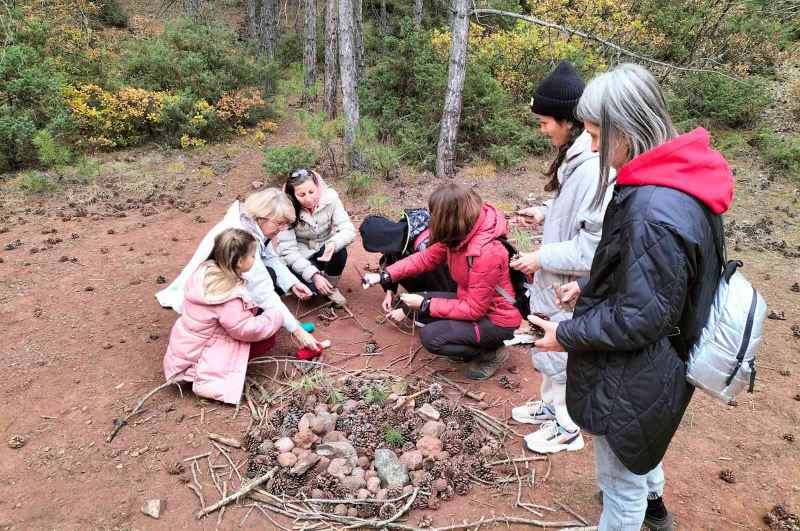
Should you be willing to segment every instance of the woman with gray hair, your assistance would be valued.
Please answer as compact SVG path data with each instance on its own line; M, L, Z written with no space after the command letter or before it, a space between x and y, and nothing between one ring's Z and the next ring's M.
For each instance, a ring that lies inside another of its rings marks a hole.
M263 309L273 308L278 310L283 318L283 326L297 341L301 348L318 349L315 337L304 330L276 292L275 284L285 292L291 291L301 299L308 299L312 295L309 289L293 275L281 260L272 243L295 219L294 207L286 194L277 188L269 188L250 195L244 202L236 201L230 206L223 219L206 234L189 262L170 286L155 295L162 307L169 307L182 314L185 284L194 271L208 258L213 248L215 237L227 228L237 228L245 230L253 235L258 243L257 258L251 270L243 275L249 295Z
M600 181L594 203L601 204L608 186L614 187L589 277L567 285L562 302L576 303L573 319L553 324L531 316L530 320L545 330L545 337L535 343L539 349L568 351L566 402L569 413L581 428L594 435L596 477L604 505L599 528L603 530L638 531L642 524L652 530L671 530L674 524L661 499L665 482L661 462L694 391L685 378L688 351L698 338L707 319L723 263L715 243L723 238L721 214L729 208L734 193L731 171L723 156L709 147L709 135L702 127L681 136L677 133L656 80L644 67L625 63L595 78L586 88L576 111L600 154ZM617 169L616 183L609 182L610 169Z

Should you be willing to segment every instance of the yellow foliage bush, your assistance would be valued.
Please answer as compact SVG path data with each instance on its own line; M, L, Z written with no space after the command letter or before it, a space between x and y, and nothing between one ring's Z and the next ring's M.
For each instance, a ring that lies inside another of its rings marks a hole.
M242 124L251 124L255 123L256 114L264 108L265 102L260 91L252 88L245 88L232 93L227 92L222 95L216 105L216 113L219 118L230 126L234 126Z

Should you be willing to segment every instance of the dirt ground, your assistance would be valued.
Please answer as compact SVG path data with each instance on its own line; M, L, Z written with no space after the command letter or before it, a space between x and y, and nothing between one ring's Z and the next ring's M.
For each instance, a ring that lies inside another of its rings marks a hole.
M198 499L169 469L177 461L210 450L207 431L242 437L250 419L246 407L234 418L234 407L198 400L186 387L182 397L175 387L166 389L147 403L146 409L109 444L104 441L116 418L124 415L146 391L164 381L161 365L175 313L158 305L153 295L178 274L204 233L220 218L232 201L253 191L253 180L264 180L258 149L242 141L189 152L162 151L154 146L105 156L90 185L64 187L57 195L31 199L5 186L1 187L0 244L12 247L0 252L0 365L4 374L0 387L5 405L0 412L0 529L50 529L215 528L216 516L197 521ZM800 436L800 341L790 327L800 324L800 294L791 287L800 280L797 191L794 184L765 178L755 162L744 159L737 169L737 203L726 220L737 220L730 235L747 274L776 312L785 312L787 320L768 320L759 357L755 394L740 397L737 407L722 406L697 392L664 462L668 479L665 500L681 529L761 529L764 515L777 503L797 512L800 502L800 442L787 440ZM601 511L596 501L591 436L585 450L530 464L536 471L535 486L523 488L522 498L557 510L544 514L547 520L573 519L557 503L562 502L593 524ZM318 338L334 341L322 360L349 369L386 366L411 350L411 338L386 324L376 329L375 338L385 350L380 356L356 356L367 336L351 318L325 326L317 318ZM543 195L537 159L525 167L500 175L490 166L473 166L462 171L458 178L476 185L481 194L507 211ZM540 375L532 370L527 352L515 348L506 366L490 381L466 386L500 402L488 412L508 420L511 407L537 395ZM518 492L513 484L501 490L478 487L429 514L438 526L500 514L533 517L512 509ZM371 198L347 198L348 207L356 223L370 210L421 205L436 183L428 176L406 172L396 181L375 183ZM342 281L352 310L365 325L373 326L379 313L380 291L361 291L355 269L348 266ZM460 368L421 351L408 367L404 361L393 366L397 373L425 375L436 369L464 383ZM160 521L141 514L141 502L155 497L168 501ZM306 142L286 118L272 144ZM247 515L247 508L231 506L219 527L237 527ZM378 261L354 242L350 262L360 269ZM244 522L243 527L276 527L256 510ZM199 476L208 504L219 498L207 476ZM282 332L275 355L290 355L293 346ZM728 484L718 477L723 468L732 470L738 481ZM300 304L289 298L289 307L302 313L320 303ZM12 450L7 443L14 435L26 438L24 447ZM501 388L497 379L505 374L520 390ZM513 435L509 453L521 456L520 437ZM422 513L414 512L407 521L416 525ZM275 366L254 369L271 375ZM525 426L513 427L521 436L528 432Z

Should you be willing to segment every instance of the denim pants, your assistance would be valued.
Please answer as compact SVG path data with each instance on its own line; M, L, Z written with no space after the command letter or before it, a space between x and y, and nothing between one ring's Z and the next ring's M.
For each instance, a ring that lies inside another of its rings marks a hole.
M644 475L638 475L631 472L622 464L613 452L604 436L593 436L596 464L596 480L603 497L603 509L599 525L599 531L639 531L642 525L647 507L648 496L662 496L665 480L661 462L655 469Z

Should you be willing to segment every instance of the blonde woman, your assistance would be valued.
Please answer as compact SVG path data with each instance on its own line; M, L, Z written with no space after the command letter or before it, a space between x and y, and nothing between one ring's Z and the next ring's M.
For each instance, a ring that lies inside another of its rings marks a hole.
M216 236L211 254L191 276L185 287L184 311L173 327L164 361L164 372L167 379L193 382L193 392L199 396L234 404L239 402L249 359L264 354L275 345L274 335L283 322L281 314L274 309L261 312L249 296L243 276L254 267L257 244L255 237L241 229L229 228Z
M215 225L203 239L189 262L169 287L155 295L162 307L171 307L180 314L184 310L184 288L189 278L212 251L215 237L226 229L233 228L243 229L253 235L257 243L256 257L252 269L243 275L248 293L254 302L264 310L275 309L282 315L284 328L295 338L301 347L317 350L317 341L313 336L301 328L297 320L276 292L275 284L285 292L292 292L301 299L307 299L312 295L310 290L294 276L280 259L272 243L295 219L294 208L286 194L274 187L250 195L244 202L234 201L221 221Z

